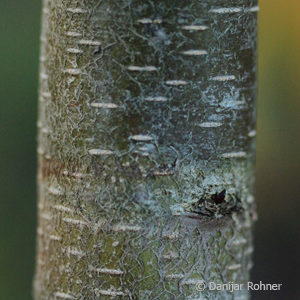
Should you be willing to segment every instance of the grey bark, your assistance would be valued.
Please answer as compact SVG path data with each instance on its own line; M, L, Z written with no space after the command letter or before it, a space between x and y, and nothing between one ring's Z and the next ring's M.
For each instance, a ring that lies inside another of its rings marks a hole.
M257 0L172 0L154 1L122 0L118 1L74 0L44 0L40 76L39 143L39 214L37 260L34 293L36 299L248 299L247 290L233 292L200 290L201 283L244 283L248 281L253 248L251 230L255 214L253 191L253 174L255 142L256 55Z

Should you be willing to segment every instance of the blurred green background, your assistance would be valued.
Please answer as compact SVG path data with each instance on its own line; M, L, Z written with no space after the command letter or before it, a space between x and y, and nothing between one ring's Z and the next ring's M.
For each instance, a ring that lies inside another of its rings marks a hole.
M284 284L281 292L258 292L253 294L253 299L300 299L300 290L298 286L299 275L300 231L299 225L300 165L299 149L300 145L300 7L300 0L261 0L259 16L259 89L258 112L257 163L257 197L259 217L255 231L255 242L254 267L252 273L252 280ZM1 0L0 21L1 46L0 51L0 214L0 300L31 299L31 290L34 265L36 213L36 130L39 39L41 0L17 1Z

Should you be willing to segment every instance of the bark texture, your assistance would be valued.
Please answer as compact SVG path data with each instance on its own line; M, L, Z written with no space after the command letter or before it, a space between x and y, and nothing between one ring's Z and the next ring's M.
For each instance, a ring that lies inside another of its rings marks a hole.
M161 1L139 0L44 0L41 58L39 130L39 217L37 263L34 289L35 299L247 299L248 291L235 292L199 290L199 283L213 281L217 283L245 283L249 278L252 248L251 229L254 217L253 179L255 122L257 0L165 0Z

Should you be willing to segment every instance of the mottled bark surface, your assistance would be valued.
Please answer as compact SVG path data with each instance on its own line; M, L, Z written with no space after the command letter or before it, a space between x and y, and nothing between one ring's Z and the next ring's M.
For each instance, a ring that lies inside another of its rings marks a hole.
M200 291L196 287L199 282L242 283L248 281L252 249L251 228L254 216L253 189L254 140L255 128L257 0L251 0L172 0L155 1L121 0L117 1L75 0L44 0L41 60L39 128L39 207L38 248L35 284L35 299L109 299L113 297L128 299L248 299L247 291L231 293Z

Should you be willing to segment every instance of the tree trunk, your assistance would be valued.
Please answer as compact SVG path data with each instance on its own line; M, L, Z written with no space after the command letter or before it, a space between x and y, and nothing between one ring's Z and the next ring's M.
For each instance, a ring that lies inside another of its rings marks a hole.
M117 1L75 0L44 0L41 58L39 129L39 213L37 263L34 288L35 299L109 299L113 298L136 299L249 299L248 290L233 291L209 291L209 282L222 283L246 283L249 278L252 248L251 228L255 214L253 196L253 174L255 143L256 51L257 0L169 0L157 1L121 0ZM206 289L202 292L203 283L207 283Z

